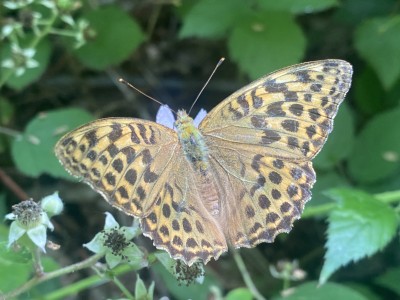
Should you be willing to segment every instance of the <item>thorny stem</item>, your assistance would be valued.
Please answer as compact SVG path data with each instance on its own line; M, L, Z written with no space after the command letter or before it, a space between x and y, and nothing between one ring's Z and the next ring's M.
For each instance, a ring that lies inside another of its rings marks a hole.
M0 168L0 181L7 187L22 201L26 200L30 198L16 182L10 177Z
M100 253L101 254L96 254L83 261L55 271L47 273L43 273L42 277L35 277L28 281L24 284L18 288L8 293L1 295L3 298L1 299L12 299L26 291L41 283L57 277L77 271L82 269L87 268L95 264L104 254Z
M39 278L45 275L41 260L41 250L37 247L34 248L32 252L35 273L38 278Z
M247 269L241 256L240 255L238 250L232 247L232 251L234 259L239 269L243 279L247 287L255 298L258 300L266 300L266 299L258 290L253 282Z

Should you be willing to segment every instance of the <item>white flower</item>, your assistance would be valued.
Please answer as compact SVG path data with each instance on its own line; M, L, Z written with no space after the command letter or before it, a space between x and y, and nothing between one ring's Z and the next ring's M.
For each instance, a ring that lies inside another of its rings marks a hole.
M106 215L106 219L104 229L99 233L88 243L83 245L91 251L95 253L101 253L105 254L105 257L108 267L113 268L122 262L126 262L139 267L143 267L147 266L147 261L144 257L144 255L136 245L131 241L140 231L137 223L130 227L120 226L111 214L107 212Z
M13 206L13 213L7 214L5 218L13 221L10 226L8 242L8 247L9 247L23 236L26 234L32 242L44 252L47 239L47 228L53 231L54 227L50 221L47 213L43 211L39 204L38 204L32 200L27 200Z

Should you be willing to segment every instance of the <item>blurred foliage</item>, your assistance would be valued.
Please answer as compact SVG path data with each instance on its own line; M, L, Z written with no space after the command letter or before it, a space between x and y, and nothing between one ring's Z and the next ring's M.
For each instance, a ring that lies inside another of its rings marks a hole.
M335 127L327 143L315 161L317 177L312 200L290 234L281 234L273 244L241 251L251 278L263 296L274 299L400 299L400 246L398 237L400 189L400 2L396 0L254 0L250 1L230 0L105 1L41 0L3 0L0 10L0 209L4 213L21 198L21 190L35 200L58 188L67 205L64 214L56 219L56 230L48 237L61 245L61 250L49 252L53 259L46 263L50 271L81 261L89 255L81 246L93 238L103 221L102 211L111 209L88 187L74 181L59 165L53 154L53 146L62 134L95 118L121 116L154 119L158 105L116 83L120 75L145 92L174 108L189 107L219 58L227 57L197 104L209 110L225 97L250 81L277 69L304 61L331 58L345 59L354 66L353 85L335 120ZM45 300L71 296L78 298L119 297L124 284L136 299L149 299L165 296L178 299L203 299L208 296L218 299L251 299L255 293L244 283L230 253L215 262L207 264L203 283L180 286L168 266L171 262L159 255L153 257L160 262L141 272L141 276L125 272L88 277L88 272L77 272L74 278L65 278L69 285L61 289L58 278L39 285L20 298L40 296ZM15 253L6 249L7 227L2 225L0 229L0 289L6 293L20 286L32 276L32 261L25 251ZM290 274L273 275L269 269L283 260L298 260L299 266ZM149 263L153 251L146 238L138 242L149 250ZM295 277L299 272L308 273L306 278Z

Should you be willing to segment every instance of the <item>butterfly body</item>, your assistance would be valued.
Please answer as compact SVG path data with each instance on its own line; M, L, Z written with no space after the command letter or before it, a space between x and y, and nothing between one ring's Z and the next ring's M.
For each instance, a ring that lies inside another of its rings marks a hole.
M180 143L187 159L193 166L195 170L204 173L209 166L208 159L208 149L205 143L204 138L198 128L195 126L192 118L188 116L186 112L182 110L178 110L177 119L175 125Z
M269 74L238 90L211 110L199 124L182 111L178 113L175 130L151 121L131 118L110 118L98 120L76 129L62 137L55 147L56 154L60 161L71 174L81 178L104 197L113 206L130 215L140 218L143 234L153 239L155 247L168 251L172 257L181 259L189 265L200 259L206 263L212 258L216 259L228 249L228 243L236 248L253 247L262 242L272 242L279 233L290 231L295 220L299 219L306 203L311 197L311 189L316 179L311 161L320 151L333 127L333 120L351 84L352 68L346 61L329 59L296 65Z

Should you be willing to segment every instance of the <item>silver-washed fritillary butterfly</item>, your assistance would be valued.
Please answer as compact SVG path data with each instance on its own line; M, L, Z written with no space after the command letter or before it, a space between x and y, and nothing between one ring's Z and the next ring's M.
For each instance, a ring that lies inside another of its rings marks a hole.
M97 120L72 131L61 138L55 147L56 155L64 166L72 175L79 177L102 195L110 204L128 214L140 218L143 233L153 239L155 247L167 250L172 257L181 259L190 265L197 260L203 260L205 264L212 258L216 259L227 250L228 244L237 247L253 247L262 242L272 242L278 233L290 231L294 221L300 217L305 204L311 197L310 190L316 180L311 161L321 149L332 129L334 117L351 84L352 66L343 60L329 59L295 65L264 76L234 93L208 113L197 128L185 111L179 111L175 125L176 131L154 122L131 118L110 118Z

